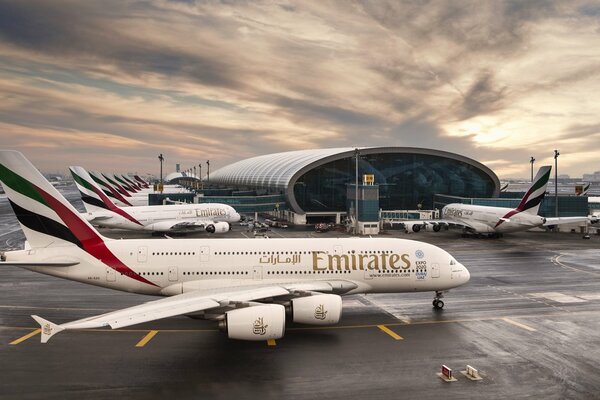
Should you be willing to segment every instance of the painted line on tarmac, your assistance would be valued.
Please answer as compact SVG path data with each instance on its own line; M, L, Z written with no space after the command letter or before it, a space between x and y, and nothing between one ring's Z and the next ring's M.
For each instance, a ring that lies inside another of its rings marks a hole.
M537 330L527 325L520 323L509 318L504 317L502 320L508 323L526 330L532 332L536 332Z
M143 337L136 345L135 347L144 347L148 342L154 338L159 331L157 330L151 330L148 334Z
M403 337L400 336L388 328L384 325L377 325L377 326L380 330L384 332L396 340L403 340Z
M7 232L5 232L1 234L0 233L0 237L14 233L19 231L22 229L19 227L17 228Z
M401 326L405 327L419 325L447 324L456 323L484 322L489 321L508 320L515 322L508 317L486 317L482 318L470 318L447 320L438 320L412 321L411 324L400 323L386 323L385 327L396 326ZM363 329L379 327L380 324L365 324L363 325L322 326L310 327L299 327L285 329L289 331L326 330L359 329ZM590 314L597 315L597 310L591 311L587 310L583 311L552 313L543 313L527 315L516 315L511 318L540 318L572 316ZM83 329L78 332L118 333L133 333L148 332L148 329L119 329L115 330L99 329ZM159 329L164 333L209 333L218 332L219 330L215 328L213 329ZM35 328L28 327L8 326L0 326L0 330L30 330ZM39 327L29 334L33 336L39 332ZM518 326L523 327L527 325L519 324ZM535 328L528 327L530 330Z
M595 276L600 276L600 273L592 271L588 271L580 269L567 265L560 261L560 258L565 254L562 254L551 258L551 262L556 265L557 265L565 269L569 269L570 270L584 273Z
M274 339L268 339L267 342L268 346L276 346L276 340Z
M39 327L32 332L17 339L11 342L10 341L10 345L17 345L22 342L34 336L35 336L41 332L41 330Z

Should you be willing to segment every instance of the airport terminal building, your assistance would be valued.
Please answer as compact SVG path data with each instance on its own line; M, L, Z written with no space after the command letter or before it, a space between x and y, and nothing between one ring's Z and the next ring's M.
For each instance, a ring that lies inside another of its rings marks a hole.
M282 206L295 216L301 215L306 222L319 217L339 215L346 212L348 185L353 185L356 179L356 148L333 148L292 151L258 156L236 162L211 173L210 184L242 191L254 191L258 194L279 195L286 202ZM479 162L457 154L431 149L404 147L359 147L358 176L372 175L379 190L379 207L384 210L434 209L434 195L442 193L453 196L470 197L497 197L500 191L500 181L493 171Z

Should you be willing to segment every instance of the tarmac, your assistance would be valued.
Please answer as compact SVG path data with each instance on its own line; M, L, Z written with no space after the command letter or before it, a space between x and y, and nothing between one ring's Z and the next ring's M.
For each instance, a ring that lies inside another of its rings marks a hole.
M403 398L432 399L499 398L589 399L600 398L600 236L583 241L581 234L536 232L509 234L499 239L463 239L458 231L408 233L387 230L382 236L426 241L446 249L471 271L470 282L445 294L443 311L432 309L433 292L345 296L341 323L330 327L289 326L284 337L271 343L228 340L213 323L180 316L118 330L104 329L66 332L41 345L32 314L60 323L142 303L155 298L107 290L5 266L0 273L0 399L140 398L341 399L382 399ZM6 200L0 198L0 249L22 246L24 237ZM343 232L316 233L309 230L288 228L269 231L271 237L345 236ZM235 226L233 231L224 235L199 234L194 237L217 238L251 236L244 226ZM483 379L473 382L459 373L469 365L477 369ZM437 376L443 364L452 369L456 382L445 382ZM148 235L102 231L114 237L152 237ZM80 208L75 192L67 188L66 196Z

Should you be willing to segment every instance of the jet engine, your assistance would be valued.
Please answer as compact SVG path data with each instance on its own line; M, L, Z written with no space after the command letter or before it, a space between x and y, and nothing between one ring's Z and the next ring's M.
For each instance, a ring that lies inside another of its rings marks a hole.
M229 231L230 227L229 223L225 222L215 222L215 223L207 225L205 229L207 233L225 233Z
M329 325L338 323L342 313L342 300L339 295L329 294L320 294L311 296L296 298L291 300L291 308L293 321L298 323L316 325Z
M224 320L220 322L219 326L221 330L225 331L230 339L257 341L272 339L278 339L283 337L285 329L285 307L277 304L267 304L238 309L226 312Z

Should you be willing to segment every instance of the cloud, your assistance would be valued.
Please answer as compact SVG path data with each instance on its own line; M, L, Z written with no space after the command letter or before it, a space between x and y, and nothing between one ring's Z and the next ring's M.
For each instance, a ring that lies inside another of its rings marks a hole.
M270 152L322 147L390 145L436 148L455 152L492 164L499 174L528 174L528 156L542 157L556 146L573 155L567 166L572 174L588 172L585 149L596 140L596 106L600 90L596 50L600 44L598 12L586 2L525 1L463 1L293 2L282 4L269 2L131 1L81 2L73 0L0 2L0 107L1 139L5 146L27 149L37 166L56 169L79 161L71 159L78 154L96 169L109 158L117 165L142 170L155 162L156 153L168 153L168 160L191 165L210 158L215 168L241 158Z

